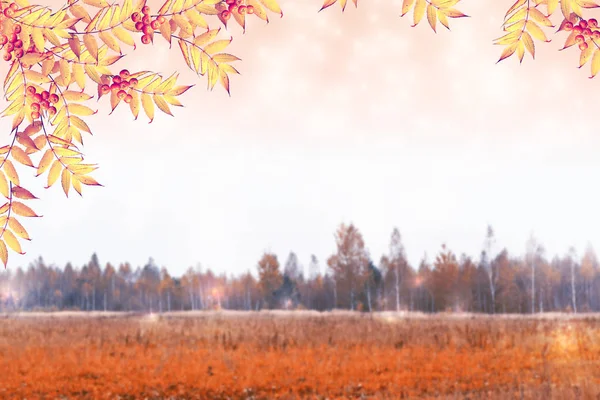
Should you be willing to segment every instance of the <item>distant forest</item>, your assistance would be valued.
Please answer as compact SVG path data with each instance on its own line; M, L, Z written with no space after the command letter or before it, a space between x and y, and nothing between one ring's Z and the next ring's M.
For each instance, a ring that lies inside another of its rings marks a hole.
M239 276L216 274L209 269L191 268L181 277L172 277L165 267L159 268L151 258L145 266L134 268L127 262L116 267L108 263L103 267L95 253L86 265L77 268L68 263L64 268L48 265L40 258L25 269L7 269L0 274L0 311L57 310L160 312L170 311L219 309L251 310L270 309L312 309L316 310L349 309L368 312L385 310L430 312L455 311L486 313L591 312L600 311L600 273L598 261L592 248L588 247L581 258L577 258L573 248L565 256L548 258L544 249L532 236L526 245L527 251L524 257L513 257L504 249L497 249L493 229L488 226L480 255L475 259L463 254L459 258L444 244L430 263L425 255L417 267L408 264L399 229L394 229L390 238L389 253L374 262L365 246L362 235L354 225L341 224L335 234L337 251L328 258L323 269L313 254L305 269L294 252L290 252L282 266L276 254L265 252L254 267L257 274L252 274L250 270Z

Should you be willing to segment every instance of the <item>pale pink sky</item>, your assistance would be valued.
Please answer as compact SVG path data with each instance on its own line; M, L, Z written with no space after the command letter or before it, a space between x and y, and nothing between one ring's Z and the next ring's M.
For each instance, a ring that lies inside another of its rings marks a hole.
M451 20L451 33L442 28L436 36L424 21L416 28L410 28L412 16L400 18L401 0L353 4L342 16L338 4L318 14L319 0L281 1L284 17L271 16L270 25L253 19L243 37L236 27L230 51L244 60L236 65L243 75L231 77L231 98L220 88L207 93L205 78L197 78L186 68L176 45L170 52L164 42L132 52L119 64L132 70L149 69L167 74L179 69L182 82L198 84L180 98L187 107L174 110L175 118L160 113L151 125L143 116L135 122L126 108L107 118L108 104L102 99L99 115L87 119L96 136L84 138L88 159L101 164L94 176L105 185L65 199L59 184L49 190L42 189L46 179L24 181L41 200L30 204L45 217L24 222L34 240L24 246L27 256L10 255L9 268L25 265L39 256L62 267L69 260L79 267L96 251L102 263L129 261L136 267L151 257L177 275L198 262L219 272L237 273L254 268L264 249L275 251L282 262L293 249L306 267L311 253L316 254L324 269L326 258L335 250L334 231L340 222L354 222L361 231L376 263L387 250L392 227L399 226L410 261L415 265L426 250L431 259L444 241L454 252L479 255L488 222L496 229L498 246L520 255L531 230L552 253L564 254L574 244L580 255L588 241L600 244L600 193L596 187L600 169L596 88L600 78L589 80L589 69L579 70L576 50L558 52L564 37L552 35L553 43L536 43L538 53L534 62L528 54L522 66L514 57L495 65L502 49L490 43L501 34L502 17L513 1L462 1L460 9L473 18ZM8 134L10 121L2 119L2 127Z

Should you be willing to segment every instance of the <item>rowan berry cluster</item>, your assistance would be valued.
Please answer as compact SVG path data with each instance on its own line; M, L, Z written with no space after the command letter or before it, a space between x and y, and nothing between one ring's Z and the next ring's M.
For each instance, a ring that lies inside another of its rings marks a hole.
M9 7L3 10L1 4L0 5L0 11L2 11L2 13L6 18L10 18L14 16L14 14L19 8L19 6L15 3L14 2L10 4Z
M33 120L38 119L43 112L46 112L48 116L53 116L57 113L57 109L51 104L56 104L59 100L59 96L54 93L50 94L49 91L39 91L33 86L28 86L26 90L27 96L31 99L32 103L30 107L32 111L31 116Z
M135 88L139 81L135 78L130 78L130 74L128 70L124 69L117 75L112 76L112 83L111 78L107 77L103 79L105 83L102 84L100 88L102 94L106 94L110 92L116 92L116 96L121 100L123 100L127 103L130 103L133 99L132 95L127 93L125 90L129 88Z
M150 7L145 5L142 9L142 14L136 12L131 15L132 22L135 22L135 28L139 31L144 32L141 40L143 44L149 44L152 40L152 36L155 30L159 28L166 21L165 16L159 15L156 19L152 20L150 14Z
M225 20L229 19L233 13L237 13L241 15L248 14L254 14L254 6L241 4L243 2L240 0L226 0L226 4L228 4L228 9L221 12L221 17Z
M19 38L19 34L21 31L21 25L14 25L12 33L8 36L4 34L0 34L0 48L4 48L5 52L2 58L6 61L9 61L14 58L21 58L24 54L23 45L23 41ZM4 11L12 10L12 8L8 8ZM12 3L11 6L14 4L16 3Z
M582 19L576 26L571 22L566 22L563 28L567 31L572 31L578 35L575 38L575 42L579 44L579 49L583 51L588 48L588 43L586 42L588 38L592 38L594 40L600 40L600 31L596 30L598 27L598 21L594 18L588 20Z

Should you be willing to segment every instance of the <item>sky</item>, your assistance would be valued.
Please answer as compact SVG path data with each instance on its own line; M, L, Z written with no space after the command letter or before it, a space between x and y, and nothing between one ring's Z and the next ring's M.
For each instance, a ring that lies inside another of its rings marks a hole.
M528 55L521 66L514 57L495 65L502 49L491 42L501 35L500 25L509 3L462 1L459 8L473 18L451 20L451 32L441 28L435 35L425 21L411 29L411 16L400 18L401 0L360 2L357 10L351 4L343 15L337 4L318 14L319 0L280 0L285 17L272 16L269 25L257 19L249 22L245 36L237 26L229 29L234 39L228 50L244 60L236 64L242 75L231 77L231 98L222 88L206 91L206 79L188 70L176 45L171 51L165 41L150 47L140 46L116 65L134 70L148 69L167 74L180 71L180 82L197 85L179 98L186 106L174 110L175 118L159 113L151 125L143 115L135 122L126 107L110 115L106 97L100 101L98 115L86 119L95 135L84 137L86 158L101 165L94 175L105 187L84 188L83 198L73 194L66 199L59 183L46 191L44 179L32 179L33 171L20 170L26 187L42 199L28 202L43 218L23 221L33 240L24 244L25 256L11 253L8 268L25 267L37 257L61 267L68 261L80 268L96 251L101 263L144 265L150 256L177 276L196 264L232 275L255 269L263 251L274 251L283 265L290 251L296 252L305 268L314 253L325 271L326 259L335 252L334 232L341 222L355 223L376 263L387 252L392 228L399 227L410 263L416 266L425 252L431 261L443 242L457 254L480 255L488 223L496 231L496 252L503 248L516 255L522 254L532 231L550 254L564 255L572 245L580 256L588 243L600 245L600 194L596 183L600 171L597 97L598 78L589 80L589 67L579 70L577 50L558 52L564 38L554 34L552 43L537 43L536 61ZM0 120L8 144L10 120Z

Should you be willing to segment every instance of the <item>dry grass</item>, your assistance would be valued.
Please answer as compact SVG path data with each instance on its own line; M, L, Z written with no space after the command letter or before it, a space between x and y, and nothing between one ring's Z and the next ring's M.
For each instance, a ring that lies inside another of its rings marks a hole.
M73 313L5 315L0 320L0 398L54 399L73 398L106 399L126 398L229 399L322 399L362 398L385 399L414 398L482 399L600 399L600 316L588 316L572 318L549 316L535 318L504 318L445 315L433 316L386 313L367 315L338 312L326 314L312 313L231 313L172 314L160 316Z

